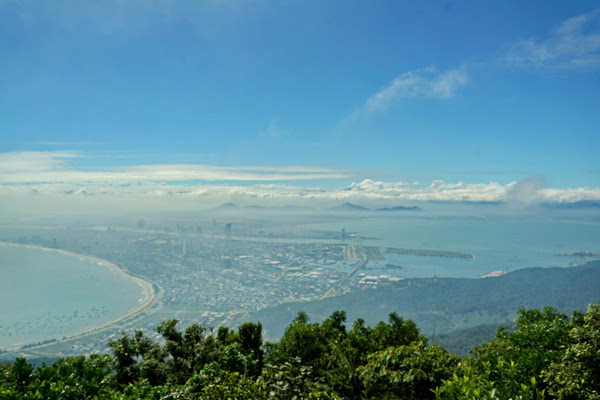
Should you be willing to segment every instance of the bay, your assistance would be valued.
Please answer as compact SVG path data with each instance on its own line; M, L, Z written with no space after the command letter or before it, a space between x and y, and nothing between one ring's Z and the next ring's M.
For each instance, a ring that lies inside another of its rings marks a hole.
M125 274L114 265L104 261L55 250L7 244L0 244L0 349L12 349L20 346L78 334L102 326L123 316L139 308L148 302L152 295L150 286L146 283Z

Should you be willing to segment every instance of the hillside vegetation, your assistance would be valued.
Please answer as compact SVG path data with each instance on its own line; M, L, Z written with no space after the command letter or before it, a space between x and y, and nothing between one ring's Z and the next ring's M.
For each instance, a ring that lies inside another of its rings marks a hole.
M600 260L582 266L569 268L532 268L517 270L499 277L480 279L457 278L423 279L410 279L396 285L353 292L344 295L311 302L288 303L256 312L250 316L250 320L261 320L269 339L276 340L284 333L284 327L288 325L299 311L305 311L314 321L321 321L336 310L346 310L349 320L364 317L367 324L374 324L386 318L389 313L397 312L404 317L415 321L427 336L442 335L483 325L495 325L512 324L519 308L541 308L549 305L569 314L575 310L585 310L587 306L600 300ZM460 351L453 348L454 353Z
M210 331L199 325L192 325L180 331L175 320L165 321L155 329L165 340L156 343L139 331L132 336L124 335L109 344L113 355L91 355L62 359L49 366L35 368L24 359L18 359L11 365L0 365L0 399L260 399L510 399L597 399L600 395L600 305L593 305L584 313L576 312L570 318L553 308L519 310L514 332L499 329L494 340L476 349L472 358L460 359L439 346L429 345L415 323L391 313L388 320L371 327L358 319L347 330L345 312L336 311L321 323L311 323L307 315L301 311L288 327L279 342L262 344L262 324L247 322L234 331L227 328Z

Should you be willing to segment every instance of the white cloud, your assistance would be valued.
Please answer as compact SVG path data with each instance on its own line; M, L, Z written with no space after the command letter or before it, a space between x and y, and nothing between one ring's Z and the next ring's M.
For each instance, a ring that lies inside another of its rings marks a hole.
M115 183L150 182L199 181L279 181L330 179L347 179L353 176L349 170L318 167L287 166L281 167L258 167L246 166L228 167L194 164L159 164L118 167L109 169L83 170L71 168L66 161L70 158L83 156L79 153L63 152L13 152L9 153L0 153L0 183L9 183L13 184L22 183L99 183L106 182Z
M515 184L509 189L506 195L507 199L506 200L516 205L524 205L540 200L540 192L544 185L544 178L532 178L526 179Z
M565 20L544 39L530 38L521 41L512 47L505 56L507 62L514 66L528 68L547 68L570 69L600 66L600 8L589 13L581 15Z
M22 173L33 173L62 170L68 165L67 160L73 158L82 157L81 153L64 151L58 152L48 152L27 151L23 152L16 152L0 153L0 175L16 175ZM0 182L3 180L0 177Z
M600 188L588 187L580 187L578 188L564 189L548 188L540 190L540 197L545 201L555 203L569 203L587 200L596 201L600 201Z
M216 184L212 183L191 185L169 184L148 182L139 184L124 185L100 182L90 184L54 183L27 185L0 185L0 204L10 204L14 207L36 199L43 202L50 201L63 206L69 202L80 205L87 204L112 204L121 209L140 206L168 210L187 208L208 208L227 202L233 202L240 205L301 205L317 207L326 207L351 202L374 208L402 204L413 204L420 201L454 202L458 201L481 202L506 202L512 206L523 206L544 202L572 202L584 200L600 201L600 188L582 188L564 189L542 188L535 182L501 184L496 182L481 183L449 182L438 180L415 185L411 182L385 182L366 179L343 187L309 187L280 184ZM515 198L524 199L515 192L525 192L526 202L516 203Z
M453 97L458 89L468 83L468 75L466 69L462 67L456 69L439 72L436 71L435 67L429 67L403 73L396 77L391 82L369 98L361 108L355 111L355 115L368 114L385 109L401 99L419 97L424 98L447 99Z
M454 183L447 183L441 180L434 180L427 184L415 185L408 182L385 182L373 181L368 179L361 182L355 183L350 186L348 191L355 194L360 194L366 197L390 200L431 201L483 201L488 202L501 201L505 200L506 194L512 184L502 185L495 182L491 182L483 184L467 184L461 181Z
M319 186L318 181L337 179L348 180L360 175L349 170L321 167L286 166L278 167L217 166L190 164L162 164L129 166L103 170L78 170L69 165L69 161L77 157L84 157L82 153L60 152L16 152L12 153L0 153L0 209L13 210L35 201L42 201L41 208L53 202L59 207L66 201L105 207L111 204L119 208L136 207L142 203L154 208L209 207L225 202L247 204L328 206L347 201L373 207L393 205L404 202L431 201L505 202L518 206L547 202L572 202L584 200L600 201L600 188L589 187L565 189L545 188L540 178L505 184L491 181L486 183L449 182L438 180L415 182L411 180L382 181L366 179L341 187ZM292 183L299 180L314 181L313 187L300 186ZM269 183L277 180L285 183Z

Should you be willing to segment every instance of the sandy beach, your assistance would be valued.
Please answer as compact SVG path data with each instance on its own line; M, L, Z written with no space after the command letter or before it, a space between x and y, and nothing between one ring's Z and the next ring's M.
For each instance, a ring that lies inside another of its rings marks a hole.
M55 251L69 256L73 256L91 261L96 264L108 268L114 273L119 275L124 278L133 280L142 288L142 295L138 301L138 305L123 315L115 319L98 326L91 329L87 329L79 333L67 336L55 342L60 342L84 336L89 334L94 333L113 327L120 322L136 315L143 311L152 304L155 297L154 287L152 283L140 278L129 274L117 265L109 261L95 257L72 252L61 249L57 249L34 245L5 242L0 242L0 246L16 246L46 251ZM20 345L13 349L8 348L4 350L16 350Z

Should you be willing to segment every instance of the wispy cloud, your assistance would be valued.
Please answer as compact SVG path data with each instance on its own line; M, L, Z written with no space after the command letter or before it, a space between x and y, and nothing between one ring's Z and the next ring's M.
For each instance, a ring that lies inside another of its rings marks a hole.
M105 143L103 142L87 141L36 141L36 142L31 143L36 145L51 146L92 146L101 145Z
M504 59L512 66L527 68L545 68L568 69L600 67L600 8L588 13L573 17L564 21L545 38L530 38L521 41L509 49Z
M350 119L354 121L363 117L367 117L375 113L383 111L402 100L409 98L419 98L448 99L454 97L458 89L466 85L469 81L467 70L465 66L454 69L443 71L438 71L434 66L427 67L402 73L377 92L368 98L363 105L355 110Z
M29 173L33 174L42 172L55 171L63 171L68 165L68 160L74 158L82 157L81 153L77 152L61 151L57 152L33 151L26 151L22 152L16 152L0 153L0 175L18 175L24 173Z
M231 167L196 164L160 164L138 165L105 169L99 168L82 170L74 168L68 163L68 158L82 157L82 153L68 152L12 152L8 153L0 153L0 183L75 183L82 184L96 182L124 183L139 182L213 181L283 181L325 179L348 179L355 175L350 170L317 167L287 166L282 167L242 166Z
M270 120L267 126L264 130L259 133L259 136L265 137L278 138L288 135L286 134L288 133L280 128L275 120Z

